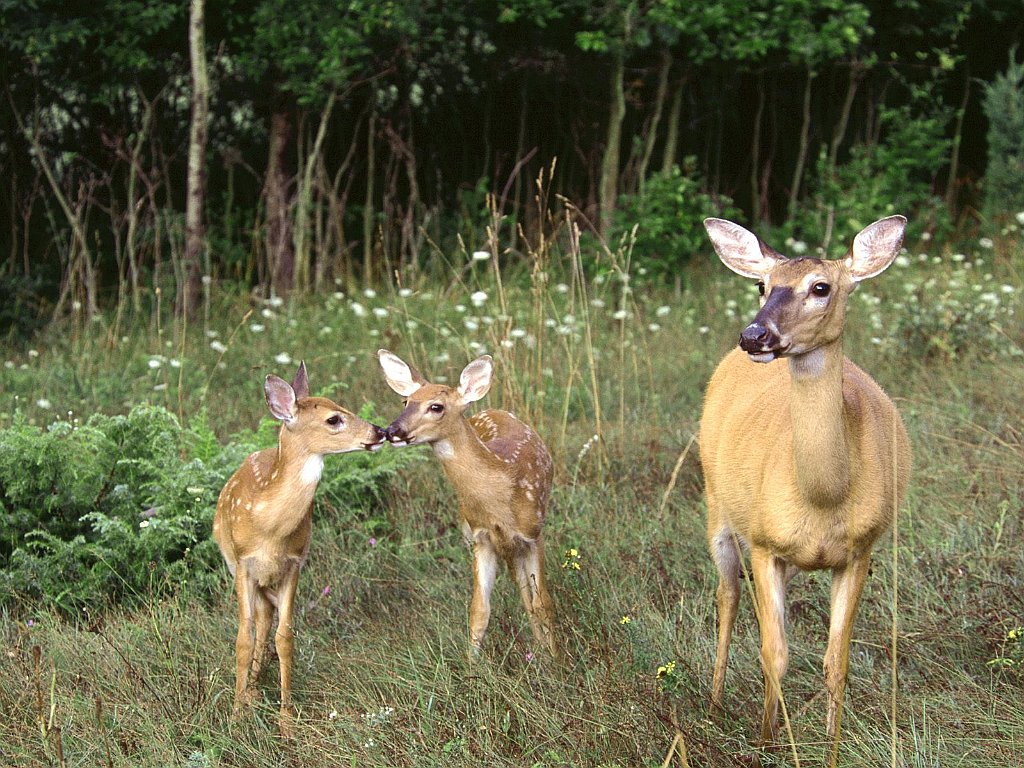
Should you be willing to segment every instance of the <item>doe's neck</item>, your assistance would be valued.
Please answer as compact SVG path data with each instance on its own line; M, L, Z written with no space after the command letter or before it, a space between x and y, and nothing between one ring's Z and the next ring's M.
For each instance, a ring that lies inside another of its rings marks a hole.
M797 482L802 496L813 505L825 508L837 506L848 496L851 481L850 464L850 448L843 396L843 345L841 336L834 341L803 354L790 357L791 396L790 409L793 437L792 449Z

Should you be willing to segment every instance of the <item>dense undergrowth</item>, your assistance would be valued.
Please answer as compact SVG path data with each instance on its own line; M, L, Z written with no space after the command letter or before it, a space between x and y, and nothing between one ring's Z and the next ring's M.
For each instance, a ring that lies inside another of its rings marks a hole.
M756 307L756 290L710 258L688 265L680 294L645 282L624 257L612 256L597 271L583 271L571 246L562 243L515 270L499 272L492 259L467 260L450 282L264 302L216 285L207 316L185 328L157 315L57 326L6 350L0 380L0 497L4 506L0 689L2 763L14 765L133 765L626 766L672 764L731 766L748 759L760 714L761 685L756 628L748 595L743 597L727 689L727 718L712 719L707 704L714 647L714 571L706 552L696 430L705 380ZM907 423L915 453L912 488L893 535L880 542L854 633L841 766L1011 766L1024 756L1024 720L1019 705L1024 677L1024 546L1024 425L1021 302L1024 245L1014 227L998 240L957 245L916 241L889 271L864 285L851 297L846 351L893 395ZM305 358L315 390L356 409L369 402L379 423L396 416L400 406L375 367L375 349L390 347L434 377L454 381L465 362L483 351L496 356L498 382L482 405L511 408L536 425L556 456L557 484L546 528L548 568L568 660L559 666L534 647L511 579L500 577L484 662L470 667L464 657L470 564L459 535L453 496L434 461L414 449L338 457L326 466L316 513L312 553L299 587L296 690L300 726L290 743L276 736L276 674L264 678L265 703L241 724L229 722L236 614L229 580L206 533L219 487L248 450L274 441L260 390L265 373L289 374ZM827 633L828 574L814 572L793 581L789 594L790 668L783 686L799 764L821 764L825 751L821 658ZM765 764L796 764L788 747L762 757ZM773 244L795 256L805 244Z

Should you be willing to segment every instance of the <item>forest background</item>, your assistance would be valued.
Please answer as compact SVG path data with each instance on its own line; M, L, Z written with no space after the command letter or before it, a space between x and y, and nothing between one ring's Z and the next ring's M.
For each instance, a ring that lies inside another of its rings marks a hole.
M846 351L895 397L915 446L914 483L891 537L880 543L855 633L840 765L1005 766L1024 756L1024 601L1024 403L1024 235L1024 4L1017 0L707 2L433 2L0 0L0 629L0 765L480 765L537 766L734 765L754 755L762 685L749 595L742 604L723 720L707 711L714 632L714 570L706 551L697 426L706 379L757 308L757 291L715 260L700 221L708 215L733 218L788 255L841 256L861 227L893 212L909 217L905 254L851 297ZM274 673L264 680L265 700L242 724L229 721L235 610L229 576L208 533L218 492L247 452L275 443L260 382L307 361L313 389L385 424L399 412L374 359L383 345L443 382L478 354L494 355L497 381L485 406L512 408L542 433L556 460L556 486L546 527L550 578L569 660L558 666L533 647L508 577L500 580L484 664L469 666L463 655L471 563L461 544L452 494L431 458L413 449L328 459L317 505L311 558L299 587L296 693L300 727L289 742L276 737ZM828 574L810 574L790 587L787 743L766 764L820 763L825 752L821 657L827 632Z

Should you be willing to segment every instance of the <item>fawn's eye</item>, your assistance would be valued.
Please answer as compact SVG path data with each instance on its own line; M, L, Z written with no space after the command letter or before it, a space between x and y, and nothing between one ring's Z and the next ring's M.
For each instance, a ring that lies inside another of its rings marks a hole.
M828 283L818 282L812 286L812 292L815 296L824 297L829 295L831 287Z
M759 281L757 284L758 291L760 296L764 296L765 294L765 285L763 281Z
M444 410L444 405L440 403L434 403L429 406L429 410L434 413L442 413Z
M342 416L335 414L326 419L326 423L332 426L337 426L343 422Z

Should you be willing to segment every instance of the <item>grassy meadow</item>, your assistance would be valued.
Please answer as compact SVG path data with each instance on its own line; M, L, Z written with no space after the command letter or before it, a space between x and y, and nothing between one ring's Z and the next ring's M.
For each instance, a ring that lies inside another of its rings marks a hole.
M120 414L143 402L164 406L186 424L203 414L221 442L258 425L265 412L261 380L272 371L289 379L300 359L309 367L312 390L355 409L370 401L383 424L400 413L400 398L385 385L374 352L389 347L435 380L454 382L465 363L485 351L496 358L496 384L479 407L507 407L538 428L556 459L556 486L545 529L548 578L568 659L559 665L534 646L513 579L500 573L483 659L471 666L465 656L472 562L460 535L454 497L428 449L409 448L422 456L388 482L371 514L355 521L328 502L317 505L311 554L298 589L295 691L299 720L293 740L278 737L276 664L260 681L265 700L242 722L230 721L237 612L229 575L221 563L211 592L187 585L137 595L131 605L85 609L73 618L50 603L1 594L0 764L15 766L730 766L749 763L760 720L762 689L756 626L749 593L742 598L727 683L726 717L712 719L708 704L714 651L716 575L704 542L704 504L695 437L705 381L757 309L757 290L718 262L709 246L687 267L680 292L647 283L621 253L583 262L572 237L557 237L500 271L489 254L453 254L447 275L374 291L348 289L294 300L256 299L233 284L207 283L200 315L176 324L157 294L141 314L124 307L91 321L75 316L30 339L9 340L0 353L0 425L85 421L93 413ZM907 254L851 296L845 348L897 401L915 448L912 486L894 531L880 541L854 629L840 766L1009 766L1024 762L1024 401L1024 240L1013 226L997 242L907 243ZM827 636L829 577L820 571L794 578L788 594L789 671L784 681L788 744L761 757L765 765L821 765L826 757L822 660ZM343 472L347 456L329 458L324 473ZM212 520L214 496L196 511Z

